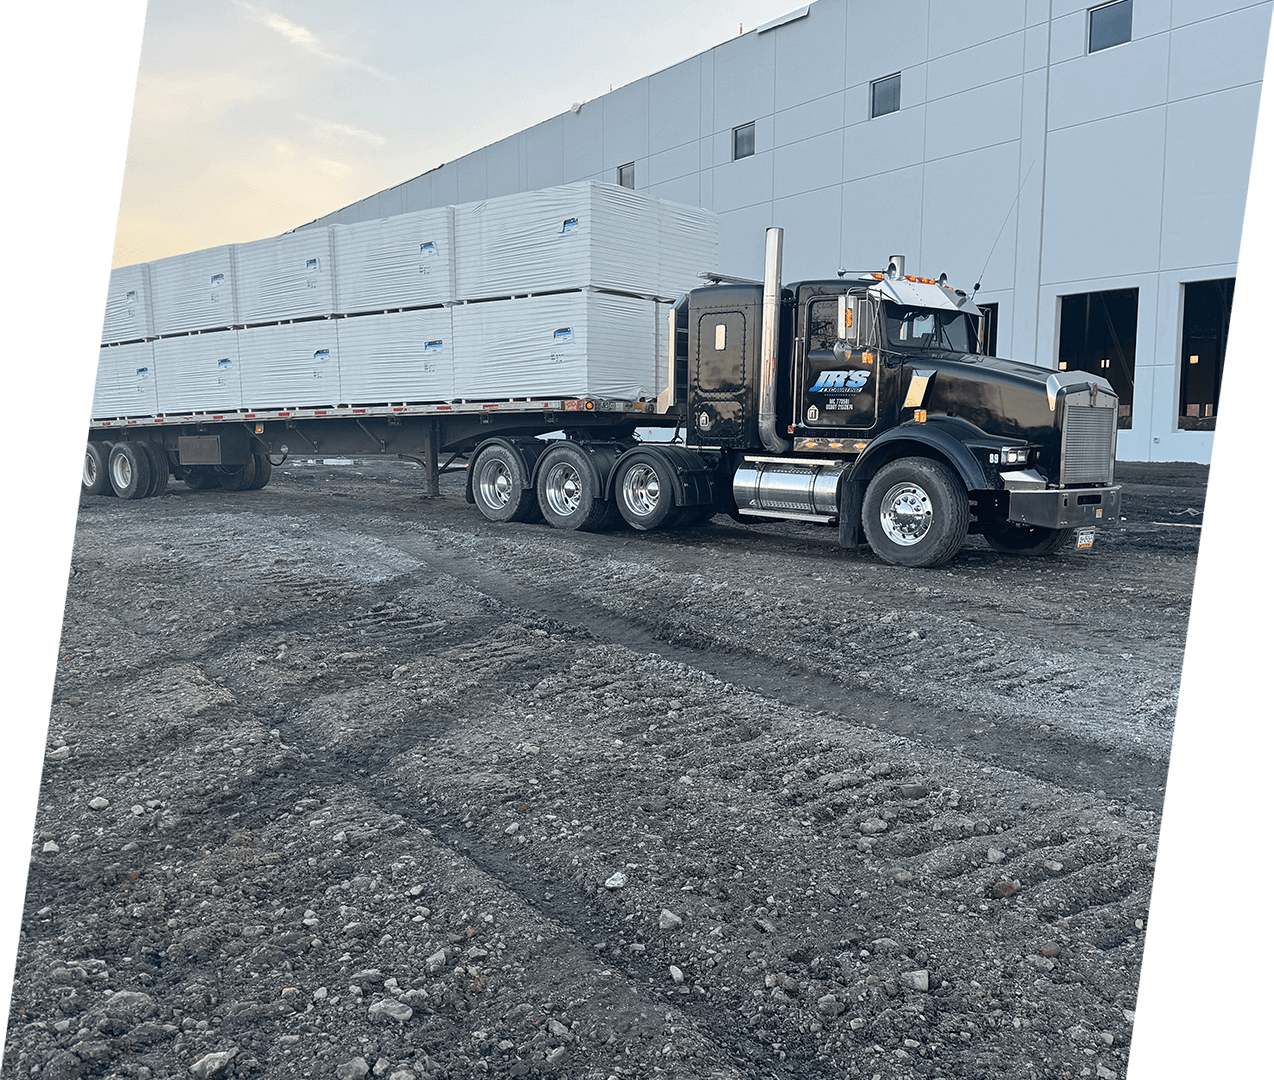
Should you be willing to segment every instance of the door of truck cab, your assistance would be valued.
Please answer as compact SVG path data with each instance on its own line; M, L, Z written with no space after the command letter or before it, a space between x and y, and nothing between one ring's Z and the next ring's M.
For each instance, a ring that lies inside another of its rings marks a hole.
M842 432L858 434L872 433L888 421L890 376L898 374L881 364L874 334L862 333L858 342L847 342L839 326L840 297L846 291L843 287L834 291L801 290L798 300L798 324L801 353L797 368L799 382L795 389L795 431L808 435L830 435Z

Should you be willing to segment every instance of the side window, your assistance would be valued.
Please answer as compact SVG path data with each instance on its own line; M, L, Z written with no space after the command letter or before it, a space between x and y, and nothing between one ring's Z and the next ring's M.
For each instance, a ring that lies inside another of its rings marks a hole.
M838 311L838 303L836 299L826 300L811 301L808 310L808 322L809 336L808 351L832 350L839 336L837 331Z

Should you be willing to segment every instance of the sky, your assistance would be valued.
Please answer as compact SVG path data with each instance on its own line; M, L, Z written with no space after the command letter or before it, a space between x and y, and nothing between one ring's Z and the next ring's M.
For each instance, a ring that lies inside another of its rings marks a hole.
M464 4L393 0L353 4L341 0L151 0L146 16L113 267L278 234L454 159L698 53L800 7L791 0L576 0L549 4L510 0L473 0Z

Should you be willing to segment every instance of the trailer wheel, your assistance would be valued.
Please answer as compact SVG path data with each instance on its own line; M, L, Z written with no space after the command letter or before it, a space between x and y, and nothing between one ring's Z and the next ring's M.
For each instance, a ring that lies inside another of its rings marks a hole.
M218 478L208 466L194 466L189 468L183 479L188 488L199 491L206 490L218 486Z
M527 522L535 520L539 515L536 489L529 485L521 456L509 447L498 443L484 447L472 465L472 494L480 513L488 520L496 522Z
M238 469L223 469L219 475L220 486L227 491L241 491L248 490L256 478L256 464L254 458L250 456L246 464Z
M167 489L169 477L169 465L166 453L162 447L150 442L143 442L138 444L145 450L150 460L151 468L151 480L147 497L154 497L165 494Z
M144 498L149 493L151 480L151 467L149 453L137 443L121 442L113 446L108 459L108 471L112 488L119 497L130 500Z
M644 452L628 460L614 484L615 502L624 521L637 530L644 531L675 527L682 522L680 510L674 502L674 479L668 466L657 454Z
M267 485L272 475L272 464L266 455L253 454L256 471L255 477L249 486L249 490L260 490Z
M96 442L87 442L82 475L82 494L89 495L113 494L108 469L110 445Z
M993 527L988 526L982 534L993 550L1001 554L1026 557L1047 556L1055 553L1064 547L1074 544L1075 529L1055 529L1018 525L1010 523Z
M946 464L927 458L913 457L895 460L884 465L873 477L867 486L862 509L863 528L870 545L879 558L891 564L915 567L934 567L948 562L961 547L968 532L970 510L967 490Z
M596 531L605 527L614 520L614 507L602 497L602 486L587 453L574 444L564 441L545 452L540 462L536 490L539 507L546 521L553 527L562 529Z

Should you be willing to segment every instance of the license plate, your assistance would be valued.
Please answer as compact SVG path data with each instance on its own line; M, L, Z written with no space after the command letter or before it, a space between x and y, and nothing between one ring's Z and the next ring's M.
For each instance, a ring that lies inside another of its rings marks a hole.
M1076 535L1076 548L1080 550L1092 548L1095 540L1096 532L1096 528L1092 527L1078 529Z

